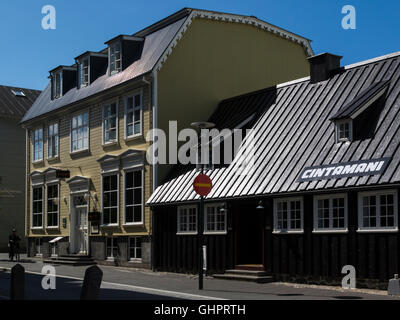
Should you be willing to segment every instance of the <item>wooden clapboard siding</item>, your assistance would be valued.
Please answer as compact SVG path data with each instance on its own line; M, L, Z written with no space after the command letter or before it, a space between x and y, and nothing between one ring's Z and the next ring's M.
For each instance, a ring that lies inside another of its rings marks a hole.
M129 149L147 150L148 144L144 139L151 126L151 93L148 85L135 83L98 98L83 102L67 111L52 113L43 121L30 124L29 129L30 134L29 157L30 172L37 170L42 171L49 167L59 167L70 170L71 176L80 175L91 177L91 194L96 193L99 200L96 203L97 208L101 210L101 173L100 166L97 160L107 153L117 155ZM128 141L124 140L124 98L139 90L143 91L143 136ZM28 236L52 236L56 235L69 236L70 228L69 221L70 201L68 184L64 181L60 181L60 230L31 230L31 184L29 179L28 201L27 206ZM71 116L89 110L89 151L74 155L70 154L70 122ZM120 170L119 183L119 204L120 208L119 217L120 226L115 228L103 228L98 236L103 236L112 230L113 235L149 235L151 231L151 213L150 208L144 206L144 226L123 227L124 194L123 189L124 181L123 170ZM102 145L102 108L105 104L118 101L118 145L106 147ZM47 160L47 126L55 120L59 123L59 159L53 160ZM41 126L44 130L44 161L36 164L32 163L33 151L32 138L33 130ZM152 190L151 166L146 164L144 172L144 203L149 198ZM61 224L62 218L67 218L67 228L62 228ZM91 198L90 211L95 203ZM67 198L67 203L63 202L63 197Z
M398 250L400 238L399 233L361 233L357 232L358 219L357 196L357 191L348 191L348 233L313 233L313 195L303 195L304 207L304 234L273 234L271 229L273 212L272 207L273 199L269 198L264 200L266 226L265 230L264 245L265 269L279 277L306 278L312 281L334 283L339 284L343 276L341 272L344 265L353 265L356 269L356 275L358 279L368 279L385 283L396 273L400 273ZM197 236L188 236L176 235L176 217L177 205L167 205L154 207L157 239L155 243L155 249L158 254L154 264L156 269L177 272L187 272L192 273L197 271ZM228 232L226 236L206 235L204 240L207 247L209 272L221 272L234 267L234 229L242 227L237 224L232 224L232 231L229 226L233 215L243 213L240 207L247 206L250 213L257 214L255 208L258 200L228 200Z

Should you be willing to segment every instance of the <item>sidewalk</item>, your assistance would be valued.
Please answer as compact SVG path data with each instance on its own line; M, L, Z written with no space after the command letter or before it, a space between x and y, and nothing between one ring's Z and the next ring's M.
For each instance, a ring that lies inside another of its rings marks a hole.
M184 299L225 299L248 300L353 300L361 299L399 300L398 297L387 296L385 291L370 290L366 289L346 290L339 287L334 287L279 283L280 282L261 284L238 281L221 280L205 277L203 291L197 290L197 276L191 275L157 272L149 270L104 266L98 266L104 271L102 290L110 289L119 290L121 299L136 299L138 293L150 295L149 299L162 297ZM59 265L55 266L58 278L62 280L69 279L81 284L86 267L75 267ZM43 265L42 261L35 258L28 258L21 256L21 263L27 272L31 272L41 278L41 272ZM16 262L8 262L6 255L0 254L0 271L8 271ZM38 290L44 290L39 286Z

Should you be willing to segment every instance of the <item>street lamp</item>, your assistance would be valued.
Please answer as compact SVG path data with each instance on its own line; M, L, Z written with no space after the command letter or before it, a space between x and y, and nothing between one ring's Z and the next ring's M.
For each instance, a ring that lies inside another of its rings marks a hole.
M203 245L204 241L203 237L204 223L204 197L200 195L200 206L199 210L198 229L198 256L199 286L199 290L203 290ZM198 133L200 132L200 143L197 145L201 156L201 145L202 141L201 136L201 129L208 129L213 128L216 124L209 122L194 122L190 125L195 128ZM200 162L201 174L203 174L204 169L204 165L201 160ZM197 156L197 160L199 159Z

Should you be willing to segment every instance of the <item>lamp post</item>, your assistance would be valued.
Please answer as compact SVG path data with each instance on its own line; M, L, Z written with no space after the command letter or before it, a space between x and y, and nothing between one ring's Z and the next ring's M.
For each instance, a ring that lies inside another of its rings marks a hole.
M199 290L203 290L203 246L204 240L203 236L204 226L204 197L200 195L200 200L198 226L198 263L199 281L198 286ZM204 165L201 160L202 159L201 154L201 147L202 141L201 137L202 129L209 129L215 127L214 123L208 122L194 122L190 125L196 129L197 133L200 133L198 148L200 156L200 162L201 174L203 174L204 169ZM197 156L197 161L199 158Z

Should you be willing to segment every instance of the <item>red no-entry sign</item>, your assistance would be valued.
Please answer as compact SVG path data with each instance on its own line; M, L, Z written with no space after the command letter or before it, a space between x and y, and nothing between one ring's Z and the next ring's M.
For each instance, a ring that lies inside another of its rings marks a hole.
M193 187L195 192L200 195L203 196L207 196L210 192L212 188L212 183L211 178L204 174L199 174L195 179L193 183Z

